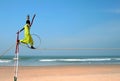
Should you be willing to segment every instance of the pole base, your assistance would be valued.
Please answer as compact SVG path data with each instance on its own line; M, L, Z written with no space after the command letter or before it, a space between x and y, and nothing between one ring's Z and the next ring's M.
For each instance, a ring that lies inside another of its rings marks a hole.
M14 81L17 81L17 77L15 75L14 77Z

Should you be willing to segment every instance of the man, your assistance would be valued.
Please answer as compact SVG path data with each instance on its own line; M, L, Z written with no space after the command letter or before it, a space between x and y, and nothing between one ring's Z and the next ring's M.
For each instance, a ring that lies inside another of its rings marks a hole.
M30 22L30 18L28 14L25 26L18 32L20 32L24 30L24 38L19 41L20 42L25 44L29 44L31 47L31 49L35 49L35 47L33 47L34 42L33 41L32 37L30 33L30 28L33 22L33 19L31 24ZM35 15L34 14L34 16L35 16ZM33 18L34 20L34 17Z

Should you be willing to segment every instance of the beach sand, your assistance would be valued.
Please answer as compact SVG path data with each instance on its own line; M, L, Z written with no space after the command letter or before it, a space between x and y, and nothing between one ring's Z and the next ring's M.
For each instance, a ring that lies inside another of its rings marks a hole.
M16 81L120 81L120 65L82 65L80 66L47 66L31 67L27 67L23 66L25 67L20 66L19 69L18 76L18 80ZM0 81L14 81L13 76L14 78L14 68L12 67L6 67L0 66Z

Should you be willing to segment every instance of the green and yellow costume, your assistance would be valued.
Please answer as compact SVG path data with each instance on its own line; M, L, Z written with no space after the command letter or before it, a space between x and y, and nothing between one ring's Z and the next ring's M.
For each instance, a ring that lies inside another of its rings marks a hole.
M34 43L30 33L30 27L27 23L24 27L24 38L21 40L19 41L25 44L31 44L29 45L33 46L33 42Z

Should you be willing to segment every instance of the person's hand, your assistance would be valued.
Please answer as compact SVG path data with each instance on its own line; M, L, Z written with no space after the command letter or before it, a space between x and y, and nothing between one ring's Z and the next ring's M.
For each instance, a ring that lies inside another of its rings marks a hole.
M21 32L19 31L15 34L19 34Z

